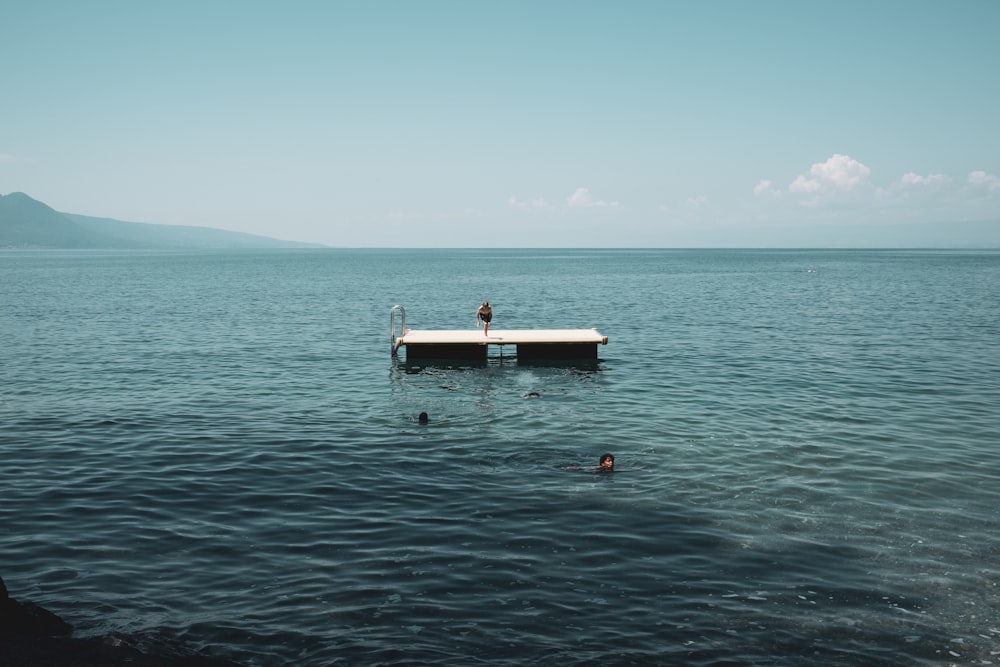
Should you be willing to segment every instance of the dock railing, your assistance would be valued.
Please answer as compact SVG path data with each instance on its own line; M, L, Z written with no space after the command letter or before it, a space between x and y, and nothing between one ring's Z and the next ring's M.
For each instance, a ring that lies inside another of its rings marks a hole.
M397 356L398 348L399 347L395 331L395 314L397 310L400 312L401 318L401 335L405 335L406 331L406 317L405 308L400 305L394 305L390 311L390 337L391 355L394 359Z

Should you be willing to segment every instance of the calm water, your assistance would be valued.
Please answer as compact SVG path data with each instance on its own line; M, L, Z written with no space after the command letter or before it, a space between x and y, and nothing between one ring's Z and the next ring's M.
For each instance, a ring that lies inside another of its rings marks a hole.
M117 632L135 635L149 646L177 641L252 665L803 665L1000 665L1000 252L665 251L316 251L222 253L0 252L0 572L14 596L45 605L75 625L80 636ZM389 357L389 308L402 303L412 328L472 328L476 306L489 298L498 328L598 328L611 339L595 365L520 365L507 354L480 367L408 366ZM617 473L566 472L561 466L594 464L604 450L616 454Z

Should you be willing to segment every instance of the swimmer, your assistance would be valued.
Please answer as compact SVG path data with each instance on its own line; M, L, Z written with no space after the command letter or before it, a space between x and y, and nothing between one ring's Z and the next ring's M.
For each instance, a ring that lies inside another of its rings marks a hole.
M610 472L614 472L614 456L608 452L600 456L598 466L591 466L587 467L577 466L567 466L562 468L563 470L576 471L584 470L601 473Z
M526 393L521 397L528 399L529 398L540 398L541 396L540 392L534 391L530 391Z
M427 413L428 412L421 412L418 417L418 422L421 424L427 424L429 421L429 417Z

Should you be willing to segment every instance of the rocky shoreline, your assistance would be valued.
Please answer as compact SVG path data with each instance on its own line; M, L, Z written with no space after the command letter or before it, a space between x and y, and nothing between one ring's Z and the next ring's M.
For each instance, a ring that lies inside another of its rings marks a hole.
M102 637L74 638L71 625L53 613L30 601L19 601L10 597L4 581L0 577L0 667L28 667L38 665L49 667L113 667L119 665L134 667L239 667L237 663L225 659L204 655L178 647L172 647L159 654L141 650L137 641L126 636L114 634Z

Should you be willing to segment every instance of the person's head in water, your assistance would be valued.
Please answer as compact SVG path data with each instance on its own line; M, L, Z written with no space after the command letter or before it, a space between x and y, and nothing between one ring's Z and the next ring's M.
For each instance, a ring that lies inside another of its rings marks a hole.
M613 470L614 466L614 457L611 453L602 454L599 460L599 466L602 471L609 471Z
M427 413L425 412L421 412L418 417L418 422L422 424L427 424L429 421L429 417Z

